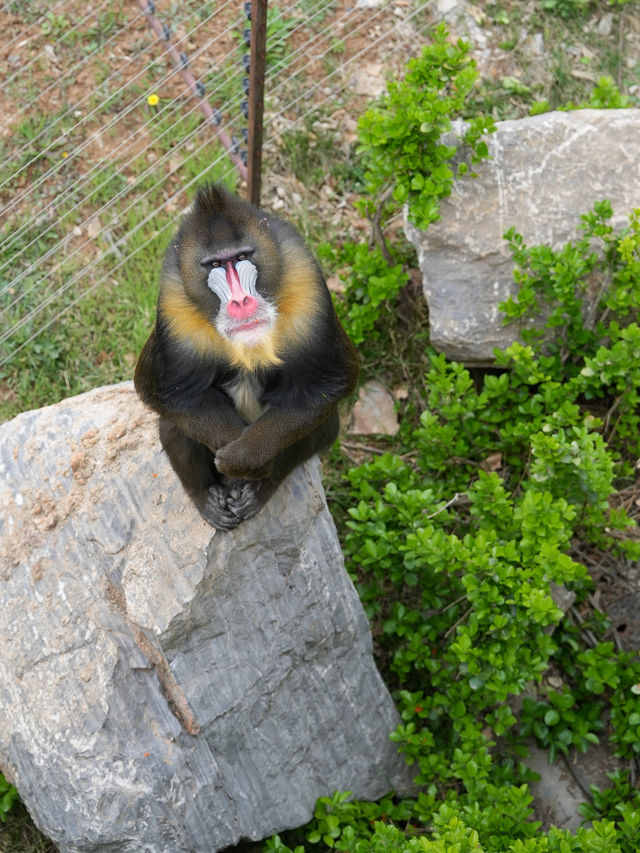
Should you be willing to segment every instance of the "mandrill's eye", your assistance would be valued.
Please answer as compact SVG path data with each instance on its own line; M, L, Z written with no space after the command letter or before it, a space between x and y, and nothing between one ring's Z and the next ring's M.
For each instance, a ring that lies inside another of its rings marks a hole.
M247 259L247 255L245 254L241 254L239 255L238 256L238 261L242 261Z
M206 270L209 270L220 267L220 260L216 259L209 256L204 258L199 262L201 267Z

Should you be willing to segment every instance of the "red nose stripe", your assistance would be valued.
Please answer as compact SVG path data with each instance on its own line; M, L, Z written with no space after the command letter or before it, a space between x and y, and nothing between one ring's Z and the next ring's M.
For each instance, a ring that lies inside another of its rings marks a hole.
M233 263L229 261L226 266L226 276L229 286L231 294L228 305L228 312L231 317L238 320L249 319L255 312L258 306L256 299L243 290L238 274Z

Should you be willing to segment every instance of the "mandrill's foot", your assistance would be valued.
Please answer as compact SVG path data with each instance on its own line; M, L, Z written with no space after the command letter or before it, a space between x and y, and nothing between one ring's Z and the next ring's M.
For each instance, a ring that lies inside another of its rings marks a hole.
M232 480L227 483L217 483L209 487L203 505L199 507L201 513L207 522L218 530L227 531L235 529L240 523L257 514L263 502L258 495L261 483L252 481Z

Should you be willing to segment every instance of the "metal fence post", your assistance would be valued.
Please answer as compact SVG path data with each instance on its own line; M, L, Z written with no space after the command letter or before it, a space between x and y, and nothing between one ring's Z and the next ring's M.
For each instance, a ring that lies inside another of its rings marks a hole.
M267 10L268 0L252 0L251 12L250 79L248 130L248 158L247 195L250 202L257 205L260 203L261 187L264 96L266 51Z

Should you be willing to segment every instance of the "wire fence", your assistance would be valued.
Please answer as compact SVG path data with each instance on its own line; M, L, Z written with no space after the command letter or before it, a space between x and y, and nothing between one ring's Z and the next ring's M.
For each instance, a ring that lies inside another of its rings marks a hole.
M89 7L74 0L51 3L16 0L0 5L0 59L7 72L0 98L0 378L20 356L51 346L51 358L57 354L45 331L71 316L81 301L104 288L112 291L124 277L146 270L157 277L162 251L181 212L187 208L198 182L223 179L257 202L263 177L269 186L267 208L287 176L287 156L277 147L284 134L314 133L314 126L330 124L339 136L347 116L355 118L367 100L354 80L369 65L397 70L426 42L431 2L361 0L357 3L298 0L254 0L254 8L240 0L200 3L194 0L173 4L163 0L108 0Z

